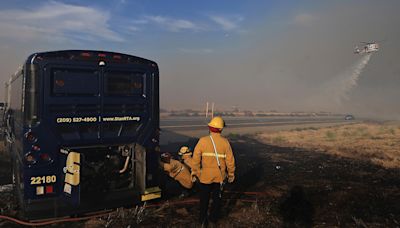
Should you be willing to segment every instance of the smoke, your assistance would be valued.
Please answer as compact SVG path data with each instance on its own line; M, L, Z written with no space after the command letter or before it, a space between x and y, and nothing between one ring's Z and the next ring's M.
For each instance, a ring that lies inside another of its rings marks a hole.
M349 93L353 88L357 86L361 73L368 63L370 59L372 54L366 54L359 60L344 72L333 78L333 80L328 83L325 90L329 93L327 95L331 97L337 105L342 105L344 101L349 100Z

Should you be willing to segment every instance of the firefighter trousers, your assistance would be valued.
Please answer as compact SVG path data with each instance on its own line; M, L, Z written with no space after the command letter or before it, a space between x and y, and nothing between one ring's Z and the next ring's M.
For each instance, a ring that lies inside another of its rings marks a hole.
M202 223L206 223L207 221L208 220L212 222L216 222L219 217L221 204L221 192L220 185L219 183L215 183L207 184L199 183L200 197L200 213L199 222ZM207 216L208 208L210 197L211 196L212 198L212 202L210 210L209 216Z

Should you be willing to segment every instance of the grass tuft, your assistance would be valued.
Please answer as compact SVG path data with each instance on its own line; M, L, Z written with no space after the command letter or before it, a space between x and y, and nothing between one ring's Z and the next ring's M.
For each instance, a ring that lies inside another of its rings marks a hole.
M333 141L336 140L336 133L335 133L331 131L327 131L326 133L326 137L329 141Z
M277 144L281 144L287 141L285 137L283 136L279 136L281 135L277 136L273 138L272 139L272 143Z

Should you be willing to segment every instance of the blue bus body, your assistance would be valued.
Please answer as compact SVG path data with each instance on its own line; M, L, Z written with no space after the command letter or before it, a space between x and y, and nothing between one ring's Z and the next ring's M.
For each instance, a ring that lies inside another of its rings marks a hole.
M5 115L6 127L7 148L11 155L13 171L13 179L18 200L25 217L30 219L56 217L130 205L143 201L160 197L158 160L159 148L159 74L157 64L152 61L129 55L111 52L70 50L38 53L32 54L6 84L7 100Z

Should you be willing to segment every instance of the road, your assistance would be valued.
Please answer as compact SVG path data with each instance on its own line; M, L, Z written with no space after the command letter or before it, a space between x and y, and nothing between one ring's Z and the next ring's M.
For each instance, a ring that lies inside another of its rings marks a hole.
M291 117L285 116L283 117L224 117L227 126L223 134L250 134L260 132L270 132L280 130L288 130L298 128L331 126L333 125L351 123L356 121L348 121L344 120L343 116L306 116L302 117L296 116ZM203 117L168 117L160 120L161 130L162 130L161 139L161 145L165 145L172 142L182 142L190 138L195 138L205 134L207 134L207 120Z
M263 126L280 125L308 123L323 123L344 122L343 116L316 117L312 117L306 116L308 117L224 117L227 127L232 128L236 128L256 126ZM191 130L202 129L208 121L202 117L174 117L172 118L161 119L160 124L162 129L168 129Z

